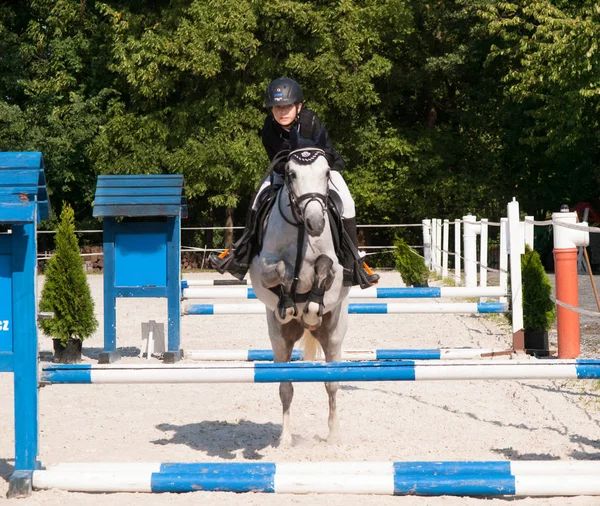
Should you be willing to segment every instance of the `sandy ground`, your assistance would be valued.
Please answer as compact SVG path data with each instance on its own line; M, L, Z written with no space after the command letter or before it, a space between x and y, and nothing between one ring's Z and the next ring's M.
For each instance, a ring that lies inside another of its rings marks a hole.
M495 460L504 459L600 459L600 398L597 381L539 381L383 382L342 384L338 396L342 441L334 446L323 441L327 434L327 397L322 384L296 384L292 408L293 448L281 448L275 443L282 424L277 384L149 385L54 385L40 391L40 462L48 466L63 462L108 461L125 462L262 461L266 462L309 461ZM193 504L262 505L289 504L314 505L500 505L513 500L520 505L600 505L600 498L504 498L339 496L207 493L180 494L87 494L40 490L25 500L4 500L3 504L42 505L189 505ZM510 331L499 317L440 315L352 315L345 343L345 349L466 347L503 348L509 347ZM269 347L264 316L255 315L238 316L187 316L182 321L182 347L186 349L241 349ZM154 299L123 299L118 303L118 345L128 356L122 361L137 362L141 341L140 322L151 320L166 322L166 300ZM0 497L5 498L14 458L12 376L0 374L0 477ZM85 362L94 362L102 344L102 330L84 343ZM102 329L102 276L89 277ZM380 286L401 286L400 275L385 272ZM51 339L41 336L39 350L51 350ZM212 274L199 273L184 278L214 278Z

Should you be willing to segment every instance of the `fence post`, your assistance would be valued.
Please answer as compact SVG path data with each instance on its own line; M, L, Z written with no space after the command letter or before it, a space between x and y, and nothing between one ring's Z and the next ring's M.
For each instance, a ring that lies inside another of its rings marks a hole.
M455 259L455 270L454 268L455 276L455 286L459 286L461 283L461 253L462 255L461 246L461 220L456 218L454 222L455 226L454 245L455 253L454 257Z
M431 263L431 219L423 219L422 222L423 246L423 253L425 264L430 271L432 266Z
M480 253L479 286L483 287L487 287L487 279L488 257L488 219L482 218L480 221ZM487 300L485 298L481 298L481 301Z
M508 218L500 218L500 241L499 264L499 268L500 272L499 277L499 283L502 289L506 292L508 288L508 247ZM499 302L507 302L507 297L500 297Z
M513 350L518 351L524 351L524 332L522 298L522 287L521 256L524 252L524 244L521 232L521 224L519 218L519 204L513 197L513 201L509 203L507 207L508 225L508 243L510 259L511 294L513 345Z
M464 229L464 259L465 281L465 286L470 287L477 287L477 270L476 239L478 225L475 216L469 214L463 217Z
M443 243L442 260L442 279L446 279L448 276L448 262L449 232L449 220L444 218L443 225L443 238L442 245Z
M578 230L560 226L560 223L577 224L577 214L567 210L552 214L554 237L555 280L557 303L561 302L578 308L577 246L587 246L589 242L589 233L586 222L580 224L582 229ZM576 311L557 304L558 354L558 358L576 358L580 353L580 338L579 315Z

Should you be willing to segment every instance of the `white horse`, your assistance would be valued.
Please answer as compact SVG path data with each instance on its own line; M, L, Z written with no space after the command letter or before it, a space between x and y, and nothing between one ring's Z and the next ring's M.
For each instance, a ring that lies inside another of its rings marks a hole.
M295 343L305 336L304 360L315 360L320 343L327 362L340 361L342 344L347 328L349 287L343 286L343 269L337 258L327 212L330 169L324 153L326 134L323 130L317 140L312 142L301 139L293 129L290 135L291 146L282 187L279 192L265 228L261 252L252 260L250 274L256 296L267 306L267 323L275 362L289 362ZM279 389L283 410L283 421L280 443L286 445L292 444L289 417L289 411L293 396L292 382L282 382ZM328 441L337 441L339 434L339 424L336 408L337 382L326 382L325 387L329 397Z

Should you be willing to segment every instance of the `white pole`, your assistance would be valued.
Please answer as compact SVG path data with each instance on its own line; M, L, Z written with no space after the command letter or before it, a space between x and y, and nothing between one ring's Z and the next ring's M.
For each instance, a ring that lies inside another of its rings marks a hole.
M436 251L437 253L436 258L436 262L437 266L436 273L438 276L442 276L442 219L436 219L436 226L437 230L436 232L437 246Z
M423 244L423 252L425 264L429 270L432 270L431 259L431 219L423 219L422 222Z
M470 215L463 216L464 230L464 258L465 280L465 286L470 287L476 287L477 283L476 239L477 231L477 225L475 216L468 214Z
M455 231L454 242L455 256L454 254L455 262L455 286L459 286L461 283L461 229L461 223L459 219L455 219Z
M500 273L499 277L500 287L506 292L508 288L508 242L507 238L508 220L507 218L501 218L500 223L500 244L499 265ZM507 302L507 297L501 297L499 302Z
M523 310L522 303L522 286L521 263L521 255L524 254L524 245L521 234L521 226L519 218L519 204L513 197L513 201L509 203L507 207L508 225L508 235L510 262L512 316L513 350L520 351L524 350Z
M533 251L534 247L534 216L526 216L524 223L524 238L525 244L529 246Z
M433 218L431 221L431 241L432 245L431 252L431 270L437 273L437 264L436 266L437 258L437 250L438 246L437 233L437 219Z
M442 271L442 279L446 279L448 276L448 259L449 237L449 220L444 218L443 225L443 248Z
M480 223L480 276L479 287L487 287L487 278L488 256L488 219L481 218ZM482 298L481 301L484 302L486 298Z

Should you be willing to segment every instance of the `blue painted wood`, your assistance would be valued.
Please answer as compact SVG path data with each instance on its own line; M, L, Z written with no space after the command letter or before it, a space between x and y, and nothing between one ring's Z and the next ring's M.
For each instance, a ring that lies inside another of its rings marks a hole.
M144 187L140 188L122 187L104 187L106 188L99 187L96 189L95 198L101 202L100 197L103 199L111 197L126 197L139 195L146 196L167 196L179 198L181 197L181 186L173 186L161 187L157 186L155 187Z
M163 287L167 286L167 222L147 222L141 223L131 222L119 223L114 235L115 273L115 286L120 287Z
M42 152L2 152L0 155L0 169L39 168L42 166Z
M5 352L13 353L13 299L12 276L12 234L10 235L1 235L0 238L0 353Z
M167 233L167 272L168 326L168 342L167 347L168 351L178 352L180 349L180 331L181 309L181 301L179 289L181 282L181 267L180 248L181 240L180 236L181 224L181 216L169 217L167 223L168 228Z
M35 202L20 202L13 200L13 196L10 196L1 200L4 202L0 202L0 223L8 224L19 223L30 223L37 215L37 207Z
M25 203L29 201L37 206L37 217L38 221L48 218L50 210L45 178L43 160L40 152L10 152L0 154L0 202L18 202ZM11 223L9 215L0 211L0 215L4 223ZM20 223L28 222L27 218L21 219ZM19 200L11 199L11 195Z
M146 286L142 287L114 287L114 296L117 298L143 298L147 297L158 298L163 298L168 296L168 291L166 286L158 287L153 287Z
M183 188L184 181L182 175L154 175L114 176L100 176L98 180L94 204L94 216L101 217L114 216L127 216L131 217L148 216L166 216L187 215L187 206Z
M11 352L0 352L0 373L2 372L6 373L7 372L14 372L14 354Z
M12 229L13 253L12 265L13 271L13 314L14 360L16 365L14 373L15 425L15 471L32 470L38 467L37 459L38 453L38 386L36 310L36 263L36 225L37 219L32 223L24 225L14 225Z
M182 187L184 183L184 179L182 175L99 175L97 183L97 188L120 187L147 187L165 187L169 186L178 187Z
M104 287L104 352L116 351L116 301L114 289L115 287L115 233L118 228L118 225L113 217L104 218L103 227L103 237L104 271L103 279Z
M168 301L168 351L180 352L180 316L181 312L180 289L181 278L180 267L180 238L181 216L187 215L187 207L183 188L184 180L182 175L143 175L129 176L107 175L98 177L94 206L94 216L104 218L105 224L104 234L105 286L104 290L105 308L110 308L105 315L105 351L114 351L116 347L116 315L114 310L116 297L166 297ZM116 223L114 217L150 217L165 218L151 222L129 221Z
M187 216L187 206L183 206L179 204L146 206L148 205L133 206L124 204L117 206L94 206L93 216L99 218L120 216L118 217L139 217L162 216L176 216L178 215Z

